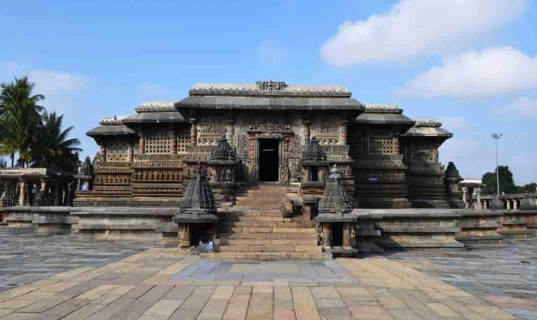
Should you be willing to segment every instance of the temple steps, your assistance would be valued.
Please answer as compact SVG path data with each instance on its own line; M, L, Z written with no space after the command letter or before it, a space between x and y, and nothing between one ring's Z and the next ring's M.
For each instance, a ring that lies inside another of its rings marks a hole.
M276 260L322 260L324 257L324 253L311 253L289 252L232 252L221 252L217 253L211 253L207 255L210 259L241 260L261 260L265 261Z
M237 246L216 246L214 250L221 252L244 252L248 253L259 252L280 252L287 253L291 252L312 253L322 253L322 248L317 246L310 246L306 245L302 246L297 245L293 246L285 245L272 245L248 246L241 245Z
M245 259L268 260L303 259L323 259L323 248L318 244L316 225L314 221L297 221L290 218L284 218L280 210L268 209L264 206L252 205L252 208L241 210L235 209L219 213L218 239L214 242L214 252L208 256L217 259ZM278 185L280 191L285 195L285 189ZM275 201L270 194L271 201Z
M243 188L239 189L235 197L236 203L236 208L243 209L253 209L257 208L268 209L279 209L282 201L286 199L288 191L289 191L288 186L282 185L270 185L272 184L265 185L261 184L256 186L251 186L247 188Z
M243 232L239 233L219 233L220 239L312 239L317 240L317 234L315 233L267 233L268 232L260 233L256 233Z
M308 238L302 239L269 239L265 238L261 239L250 239L252 238L244 239L234 239L236 238L218 239L216 240L215 245L222 246L226 245L233 246L248 246L271 245L308 245L315 246L317 245L317 241L316 237L309 239Z

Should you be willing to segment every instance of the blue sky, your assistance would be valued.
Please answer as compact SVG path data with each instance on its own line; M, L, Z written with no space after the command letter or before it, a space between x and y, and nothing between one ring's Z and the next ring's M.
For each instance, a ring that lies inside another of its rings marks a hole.
M300 1L21 1L4 2L0 14L0 82L10 81L16 76L28 75L36 84L38 92L46 95L45 107L65 114L66 121L76 127L74 133L83 143L84 154L94 155L98 146L84 133L97 125L101 116L132 114L139 103L148 100L178 100L186 96L191 85L198 82L251 82L268 79L300 84L345 84L353 93L353 97L364 103L387 103L399 105L409 117L439 119L455 135L440 148L441 162L454 161L463 177L480 177L485 171L494 171L494 144L489 136L492 131L504 133L500 143L500 163L511 167L517 184L537 181L536 149L537 91L537 6L536 0L434 0L366 1L362 0Z

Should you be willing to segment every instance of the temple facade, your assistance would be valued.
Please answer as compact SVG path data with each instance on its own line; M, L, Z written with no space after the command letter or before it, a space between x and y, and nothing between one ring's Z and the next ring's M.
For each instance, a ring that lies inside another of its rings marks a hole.
M189 97L175 101L141 103L136 109L136 114L128 116L115 116L102 118L100 125L87 133L101 147L94 160L92 188L77 191L75 206L176 206L194 172L194 166L200 163L207 171L207 177L214 189L218 200L225 199L226 188L232 185L246 186L262 182L287 185L301 185L301 195L321 196L331 167L336 167L346 191L353 203L363 208L409 208L414 207L449 208L450 204L446 201L448 186L438 160L438 147L453 135L442 128L440 122L409 119L397 106L364 104L355 99L346 87L337 85L293 85L282 82L263 81L252 84L195 84L189 92ZM231 147L233 155L225 164L211 158L211 153L224 138ZM320 148L321 158L304 158L304 153L312 143Z

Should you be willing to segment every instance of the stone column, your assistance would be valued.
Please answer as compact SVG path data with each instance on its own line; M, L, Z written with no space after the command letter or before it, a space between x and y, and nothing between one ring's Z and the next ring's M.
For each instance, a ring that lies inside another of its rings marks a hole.
M186 223L183 223L179 224L180 248L189 248L190 246L190 238L189 225Z
M326 224L324 225L325 233L325 247L330 248L331 248L331 241L332 231L332 227L330 224Z
M190 122L191 126L190 131L190 144L195 146L196 144L197 146L197 124L195 120L196 119L191 119Z
M227 120L226 127L226 139L227 139L229 144L233 147L234 145L234 123L235 121L231 119L229 120Z
M342 120L339 127L339 144L342 145L347 145L348 127L348 121L346 120Z
M134 142L130 140L128 142L128 160L129 162L133 162L134 158Z
M105 138L99 138L101 139L97 140L98 143L100 148L100 152L101 160L102 162L106 162L107 153L106 148L106 143L104 139Z
M53 183L53 205L55 206L59 206L60 200L60 182L57 180L56 179Z
M139 136L139 142L138 153L141 154L145 154L145 132L141 129L140 129L138 134Z
M518 204L516 199L513 199L513 209L516 210L518 209Z
M306 146L309 142L311 138L310 135L310 128L311 122L308 120L304 120L303 122L304 136L305 144Z
M24 180L20 179L19 182L20 189L19 206L23 206L25 205L26 195L26 183Z
M468 194L468 188L464 186L462 188L462 199L465 206L467 205L468 201L468 197L467 192Z
M481 188L477 188L476 191L477 201L476 205L477 203L477 208L475 208L479 210L482 209L481 198Z
M506 199L506 209L509 210L511 209L511 203L509 199Z
M169 129L168 136L169 137L171 153L173 154L177 154L177 131L175 127L175 126L171 125Z

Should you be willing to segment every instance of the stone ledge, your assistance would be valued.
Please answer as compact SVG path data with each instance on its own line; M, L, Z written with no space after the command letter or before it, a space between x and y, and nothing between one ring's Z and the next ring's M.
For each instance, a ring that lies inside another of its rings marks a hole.
M81 230L154 230L157 228L153 225L139 224L79 224L78 229Z
M461 228L455 227L412 227L386 226L380 228L383 233L456 233L461 231Z
M527 225L527 222L525 221L518 221L514 220L516 221L505 221L501 223L504 225Z
M499 235L485 235L481 236L457 236L454 238L458 241L469 241L488 240L502 240L503 238L503 236Z
M484 224L476 223L462 223L458 224L458 228L459 227L462 229L487 229L498 228L502 226L503 225L499 222L488 222Z

